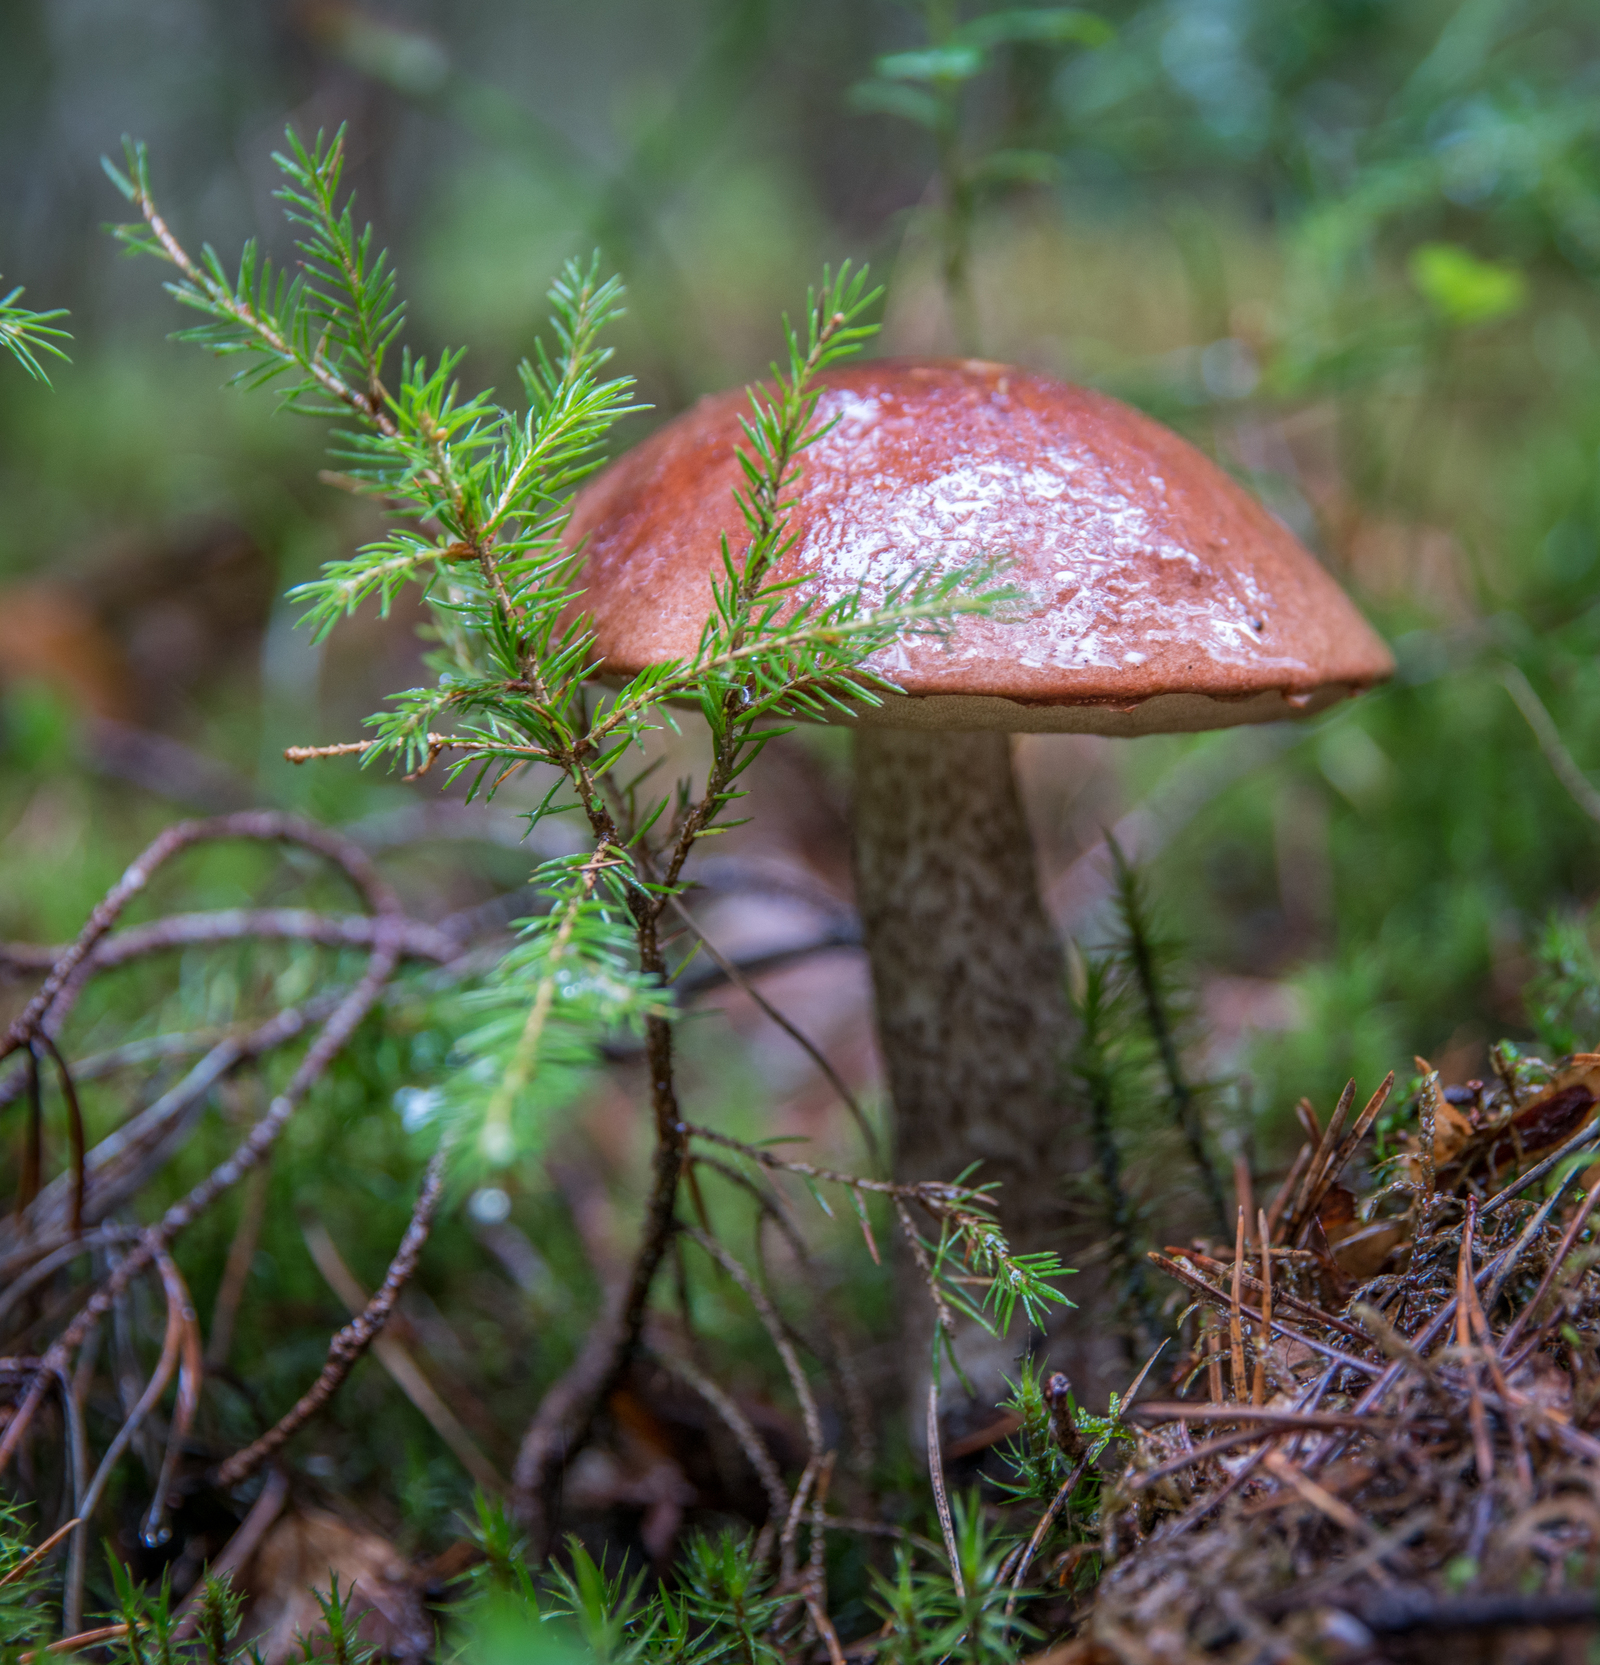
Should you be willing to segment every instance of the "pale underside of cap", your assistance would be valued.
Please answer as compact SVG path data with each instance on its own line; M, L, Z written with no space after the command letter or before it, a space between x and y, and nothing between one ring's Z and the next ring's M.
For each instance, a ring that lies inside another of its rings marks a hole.
M1238 483L1172 431L1111 398L1003 366L974 361L877 361L827 374L817 417L832 428L807 451L790 530L798 536L773 576L803 578L803 592L826 602L857 592L871 606L896 584L992 558L1022 600L993 617L961 618L945 638L906 636L868 662L904 691L857 710L856 721L874 726L1138 735L1200 730L1309 714L1392 674L1389 652L1314 557ZM741 391L706 399L609 467L578 496L568 536L585 544L584 590L607 680L695 652L725 534L737 558L747 537L734 496L747 400Z

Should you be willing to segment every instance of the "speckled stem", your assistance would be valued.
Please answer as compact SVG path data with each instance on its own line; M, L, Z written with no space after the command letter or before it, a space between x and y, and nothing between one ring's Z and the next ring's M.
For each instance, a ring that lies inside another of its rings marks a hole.
M999 1181L998 1215L1015 1246L1024 1250L1063 1248L1064 1188L1071 1137L1061 1095L1062 1059L1071 1037L1061 950L1040 903L1033 847L1012 768L1010 735L993 733L924 732L863 728L855 733L857 897L873 976L879 1034L892 1100L896 1179L953 1179L973 1161L983 1161L974 1182ZM975 1349L981 1394L1018 1350L1020 1334L1005 1349ZM929 1303L908 1293L908 1323ZM919 1347L910 1368L922 1374L926 1351Z

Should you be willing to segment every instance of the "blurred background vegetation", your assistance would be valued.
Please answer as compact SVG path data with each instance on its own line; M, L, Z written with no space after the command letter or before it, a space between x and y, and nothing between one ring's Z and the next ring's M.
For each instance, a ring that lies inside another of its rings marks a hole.
M1114 826L1139 859L1190 972L1196 1068L1228 1083L1213 1099L1216 1132L1281 1157L1301 1092L1321 1106L1423 1053L1454 1082L1483 1072L1495 1038L1595 1045L1581 998L1525 1004L1546 938L1593 984L1586 920L1600 881L1598 831L1534 738L1541 703L1579 771L1600 758L1600 17L1580 0L1108 0L1093 11L1110 29L1021 27L965 56L949 44L984 8L869 0L413 0L409 3L15 0L0 9L0 270L38 306L68 306L75 342L50 391L0 365L0 937L59 942L153 831L181 813L272 802L360 830L419 913L437 918L514 893L530 866L512 810L470 817L432 788L281 761L284 745L348 739L386 691L421 679L415 612L361 619L313 649L282 592L373 529L361 504L320 482L321 436L221 387L218 367L164 340L177 321L148 271L122 264L100 226L123 209L97 165L127 131L149 141L158 189L184 241L287 250L269 159L283 132L349 125L350 183L398 264L418 349L468 342L470 378L505 385L543 323L542 292L563 257L598 246L632 291L617 357L654 408L626 425L631 441L705 392L760 375L778 345L776 321L826 259L867 258L887 285L885 352L977 351L1099 387L1154 412L1251 484L1325 561L1396 648L1396 682L1311 726L1136 741L1030 736L1020 746L1047 896L1063 927L1092 946L1107 932L1102 830ZM483 1388L463 1414L498 1456L550 1376L626 1238L605 1207L630 1189L636 1063L623 1058L506 1220L492 1200L440 1231L414 1317L447 1369ZM294 1207L325 1216L369 1288L406 1216L416 1162L388 1105L441 1067L427 1024L400 1015L346 1066L273 1179L292 1203L262 1236L252 1389L276 1408L313 1372L337 1308L304 1250ZM874 1079L863 970L851 946L842 737L811 734L773 748L753 783L753 824L720 860L786 876L777 901L727 877L706 915L726 945L752 955L820 941L763 986L863 1086ZM696 1089L743 1127L846 1140L803 1056L744 999L722 992L688 1033ZM194 954L107 982L75 1019L74 1052L230 1014L262 983L317 974L303 949L270 960ZM398 1465L352 1429L388 1391L370 1364L334 1409L327 1449L383 1478L422 1542L460 1482L420 1420ZM306 878L269 856L226 848L164 879L151 908L306 893ZM941 280L940 151L971 200L971 319L954 316ZM234 1222L224 1216L185 1247L204 1311ZM228 1139L224 1103L195 1169ZM886 1291L862 1281L862 1334Z

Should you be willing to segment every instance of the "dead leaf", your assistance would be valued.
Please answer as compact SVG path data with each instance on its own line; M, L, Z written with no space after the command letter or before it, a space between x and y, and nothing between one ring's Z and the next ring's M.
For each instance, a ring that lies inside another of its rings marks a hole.
M354 1611L360 1614L358 1637L388 1660L420 1662L429 1656L435 1639L408 1563L387 1540L323 1509L296 1509L280 1517L247 1567L243 1582L251 1595L243 1635L257 1645L263 1665L286 1665L299 1657L298 1636L326 1635L314 1590L327 1594L336 1575L340 1590L355 1589Z
M1359 1283L1377 1275L1395 1248L1407 1239L1408 1227L1404 1222L1381 1221L1353 1231L1339 1240L1335 1246L1334 1257L1339 1269L1347 1278Z
M1455 1164L1461 1177L1491 1166L1500 1174L1546 1155L1577 1133L1594 1115L1600 1100L1600 1061L1587 1053L1577 1056L1570 1067L1556 1074L1545 1091L1537 1098L1480 1130Z

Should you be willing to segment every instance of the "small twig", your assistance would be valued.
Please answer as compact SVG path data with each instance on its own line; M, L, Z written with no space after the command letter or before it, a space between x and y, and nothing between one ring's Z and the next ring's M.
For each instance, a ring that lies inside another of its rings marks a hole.
M811 1539L805 1598L808 1613L827 1650L831 1665L844 1665L844 1657L838 1637L827 1611L825 1506L834 1468L835 1453L830 1451L824 1456L813 1491L811 1507Z
M740 1261L715 1239L699 1228L685 1225L678 1229L719 1264L737 1284L750 1301L780 1356L800 1404L808 1442L814 1458L820 1458L823 1446L822 1424L816 1401L799 1359L767 1294Z
M1364 1343L1367 1339L1366 1333L1344 1319L1329 1313L1315 1304L1274 1285L1272 1295L1274 1304L1288 1309L1314 1324L1334 1330ZM1194 1265L1218 1275L1227 1275L1231 1265L1192 1248L1168 1245L1169 1252L1179 1254ZM1261 1295L1265 1293L1266 1284L1246 1271L1241 1280L1246 1293ZM1285 1251L1279 1250L1272 1258L1279 1259Z
M788 1172L826 1183L832 1183L863 1191L916 1201L936 1214L943 1208L965 1207L984 1209L992 1208L992 1199L980 1190L942 1181L925 1181L905 1183L871 1179L777 1156L769 1150L748 1144L710 1128L685 1122L678 1125L687 1137L705 1140L735 1151L775 1171Z
M545 1395L522 1438L513 1470L513 1502L541 1557L547 1551L549 1494L555 1469L586 1441L608 1392L621 1381L643 1334L651 1289L675 1231L678 1194L687 1159L688 1134L681 1120L674 1075L672 1027L663 1015L652 1012L644 1023L655 1148L643 1227L626 1284L613 1297L604 1316L593 1327L577 1359ZM665 971L655 931L664 901L651 903L634 916L641 970L659 975ZM599 842L584 871L591 879L601 866L625 861L616 830L607 819L596 829ZM599 801L592 782L580 766L575 777L587 802Z
M1400 1586L1359 1600L1318 1597L1352 1611L1367 1629L1386 1636L1418 1632L1428 1635L1440 1635L1463 1630L1504 1629L1522 1632L1600 1622L1600 1599L1591 1588L1526 1594L1512 1591L1440 1595L1429 1589Z
M1317 1195L1320 1189L1324 1172L1332 1163L1340 1132L1354 1097L1355 1083L1352 1078L1341 1095L1327 1127L1318 1137L1313 1154L1302 1176L1298 1193L1283 1226L1285 1241L1294 1246L1303 1235L1310 1219L1314 1217ZM1308 1127L1308 1132L1315 1128L1314 1116Z
M1004 1610L1005 1618L1009 1621L1013 1616L1023 1583L1031 1564L1061 1509L1066 1505L1089 1463L1087 1452L1076 1464L1047 1507L1019 1558L1011 1580L1012 1587Z
M41 1073L37 1046L29 1045L26 1067L26 1082L28 1117L23 1156L16 1194L15 1211L19 1222L25 1222L28 1211L38 1195L42 1179L43 1153L43 1102Z
M1600 1201L1600 1185L1594 1185L1589 1191L1568 1227L1535 1292L1519 1313L1500 1342L1501 1356L1510 1357L1517 1341L1545 1298L1564 1267L1575 1243L1587 1224L1594 1209Z
M874 1167L881 1167L881 1152L876 1133L859 1102L826 1056L789 1020L763 996L755 985L734 962L721 953L710 940L678 896L673 896L670 903L697 938L708 956L733 984L749 996L761 1010L802 1048L833 1088L854 1119Z
M173 1412L170 1416L166 1446L141 1531L142 1540L149 1546L164 1543L170 1536L166 1523L170 1492L179 1458L188 1439L199 1404L204 1374L203 1350L198 1317L191 1303L185 1307L183 1335Z
M414 781L428 774L439 756L447 750L469 750L492 751L494 755L515 755L530 761L550 761L549 754L541 748L495 741L491 743L480 737L446 735L430 732L425 735L426 757L418 767L400 778L406 781ZM383 746L379 739L317 746L293 746L285 748L282 756L296 766L312 761L369 753Z
M1245 1216L1242 1207L1237 1211L1235 1254L1232 1271L1230 1316L1231 1372L1231 1389L1233 1400L1243 1403L1247 1392L1246 1366L1241 1319L1242 1294L1241 1285L1245 1247Z
M71 1071L55 1042L48 1034L41 1031L34 1043L48 1051L56 1066L62 1094L67 1108L72 1167L72 1186L69 1231L75 1237L81 1235L83 1227L86 1185L86 1146L83 1116Z
M1220 1348L1214 1344L1217 1339L1214 1326L1215 1322L1210 1306L1201 1305L1199 1316L1200 1339L1206 1366L1208 1392L1212 1402L1219 1405L1224 1401Z
M57 1529L43 1542L12 1567L0 1576L0 1588L23 1577L57 1545L61 1540L82 1523L76 1516Z
M1266 1355L1271 1333L1273 1299L1270 1242L1266 1233L1266 1213L1261 1209L1258 1216L1258 1223L1262 1277L1262 1306L1263 1324L1257 1335L1255 1369L1252 1382L1251 1401L1255 1407L1264 1404L1266 1380Z
M145 1268L165 1255L168 1245L218 1198L266 1156L296 1108L377 1001L400 957L395 937L381 932L362 978L341 1001L269 1109L234 1153L143 1233L135 1245L44 1355L44 1363L50 1370L64 1367L82 1342ZM0 1436L0 1473L4 1472L26 1434L46 1390L42 1369ZM387 916L397 926L396 912Z
M323 1376L286 1418L285 1440L334 1392L367 1347L480 1487L493 1494L503 1490L505 1480L422 1371L407 1346L382 1330L427 1238L443 1181L442 1156L433 1158L415 1214L380 1290L369 1300L345 1264L326 1229L314 1221L303 1227L303 1235L319 1271L355 1319L333 1339ZM281 1444L281 1439L256 1456L252 1467ZM254 1445L229 1462L236 1463L257 1450ZM318 1394L325 1378L328 1391Z
M398 913L398 900L357 844L297 816L269 811L247 811L207 820L181 822L166 830L141 853L95 909L74 943L58 959L42 985L0 1040L0 1059L25 1046L36 1036L54 1001L87 956L110 931L132 900L147 886L157 869L182 851L199 842L235 837L271 842L294 842L324 855L347 874L376 914Z
M836 1631L822 1601L812 1594L812 1587L808 1582L805 1599L808 1613L824 1643L831 1665L846 1665L846 1658Z
M966 1603L966 1593L951 1510L946 1488L940 1444L938 1412L938 1389L937 1370L930 1374L927 1404L927 1440L929 1473L954 1588L959 1602Z
M733 1435L767 1493L769 1513L757 1537L756 1558L763 1561L771 1554L773 1536L779 1524L787 1518L791 1503L790 1496L769 1450L736 1401L692 1363L676 1354L651 1353L654 1358L689 1385L712 1409Z
M226 1490L241 1481L275 1453L329 1401L365 1352L378 1338L390 1316L401 1289L411 1277L429 1234L443 1186L443 1152L431 1160L412 1217L381 1286L352 1321L338 1332L329 1344L327 1361L319 1377L295 1405L273 1428L223 1463L216 1473L216 1485ZM469 1463L469 1470L482 1485L482 1474Z
M1514 1197L1543 1178L1566 1159L1600 1139L1600 1119L1596 1119L1553 1153L1506 1186L1484 1205L1480 1212L1480 1218L1486 1218Z
M379 916L329 913L305 908L236 908L172 915L105 936L80 963L99 973L150 955L250 938L307 941L331 948L372 948ZM459 955L460 939L425 923L406 920L400 942L404 956L443 963ZM48 970L71 950L58 945L0 943L0 962L22 971ZM95 1061L94 1075L127 1062L143 1062L152 1042L137 1042ZM18 1095L10 1077L0 1093L0 1104L8 1103Z
M1478 1485L1491 1485L1495 1476L1495 1448L1488 1434L1488 1415L1483 1408L1483 1386L1478 1377L1478 1363L1472 1356L1472 1306L1467 1293L1472 1287L1472 1235L1478 1223L1478 1197L1467 1197L1467 1223L1462 1228L1462 1248L1455 1261L1455 1346L1467 1373L1467 1404L1472 1430L1472 1455L1478 1471Z
M1501 1291L1515 1271L1523 1254L1534 1239L1544 1228L1567 1189L1576 1181L1580 1170L1575 1166L1555 1184L1550 1193L1528 1220L1510 1249L1501 1253L1492 1265L1493 1275L1486 1281L1482 1273L1476 1280L1485 1308L1492 1309ZM1480 1227L1489 1210L1484 1207L1479 1213Z
M848 1416L856 1465L863 1473L871 1470L875 1448L871 1410L845 1336L837 1320L809 1248L777 1187L765 1184L718 1158L697 1154L690 1169L691 1176L698 1167L708 1167L749 1194L759 1207L757 1246L759 1255L761 1222L771 1220L784 1239L816 1297L817 1312L826 1337L826 1347L820 1347L785 1319L785 1326L827 1365L836 1382ZM769 1281L763 1264L763 1282Z
M1382 1368L1369 1361L1340 1350L1301 1331L1295 1330L1273 1317L1270 1325L1271 1331L1307 1347L1334 1363L1367 1375L1382 1376ZM1213 1287L1196 1273L1155 1251L1149 1251L1148 1258L1165 1272L1219 1307L1231 1307L1229 1296ZM1240 1316L1261 1322L1260 1311L1240 1303Z
M903 1199L897 1195L893 1200L897 1216L915 1264L935 1307L937 1334L944 1344L953 1350L956 1328L952 1311L940 1284L939 1279Z
M1313 1146L1309 1143L1302 1145L1268 1209L1268 1225L1274 1242L1278 1241L1280 1224L1284 1212L1295 1195L1313 1154Z
M1327 1159L1309 1193L1306 1209L1306 1223L1315 1216L1329 1190L1333 1187L1387 1102L1395 1080L1395 1073L1391 1070L1360 1114L1350 1132ZM1355 1084L1352 1079L1340 1104L1340 1109L1330 1127L1330 1136L1336 1133L1353 1094Z
M179 1368L187 1325L195 1320L187 1289L174 1263L163 1249L153 1256L166 1299L166 1328L159 1360L145 1388L108 1447L77 1508L81 1526L74 1535L63 1607L63 1626L72 1632L81 1624L87 1531L100 1497L121 1456Z
M219 1556L208 1565L207 1572L210 1577L219 1579L236 1572L246 1565L282 1509L288 1497L290 1483L281 1468L274 1466L269 1469L265 1485L242 1522L230 1538ZM179 1611L172 1639L179 1642L191 1635L200 1622L206 1579L196 1581Z
M95 1645L129 1636L131 1627L125 1623L117 1623L67 1637L38 1649L25 1651L18 1656L19 1665L33 1665L45 1656L59 1656L81 1651Z
M167 1033L132 1042L78 1059L73 1067L76 1083L99 1079L129 1067L188 1056L209 1050L230 1033L226 1027ZM14 1074L0 1081L0 1108L14 1099L16 1078ZM59 949L40 950L41 966L47 966ZM5 962L17 945L0 945L0 962Z
M303 1006L284 1010L249 1032L230 1036L217 1044L168 1091L94 1147L87 1156L92 1181L91 1215L102 1218L132 1195L170 1155L170 1145L222 1079L243 1064L298 1039L312 1023L338 1012L339 996L333 993L312 996ZM26 1225L39 1235L65 1218L70 1175L53 1180L33 1206ZM6 1258L6 1266L31 1257L32 1245L25 1245Z
M1511 1404L1515 1395L1510 1386L1474 1281L1469 1277L1462 1293L1468 1312L1470 1330L1502 1403ZM1534 1483L1530 1457L1520 1414L1514 1411L1505 1418L1511 1437L1518 1486L1525 1504L1532 1501Z
M1186 1422L1251 1423L1261 1428L1280 1427L1320 1431L1351 1429L1382 1432L1413 1425L1396 1418L1347 1412L1302 1411L1283 1406L1241 1406L1182 1401L1151 1401L1130 1408L1128 1414L1157 1423L1180 1421Z
M206 1365L211 1368L225 1366L231 1349L233 1327L254 1260L271 1184L271 1162L263 1162L249 1178L244 1187L238 1221L230 1245L214 1304L206 1351Z
M297 765L310 761L364 753L369 751L380 742L373 740L339 743L317 746L292 746L285 748L282 754L287 761Z
M785 1590L793 1589L797 1582L797 1557L796 1548L799 1529L816 1476L820 1459L814 1455L808 1462L794 1492L779 1538L780 1560L779 1587Z
M300 350L250 304L241 301L194 263L136 177L133 199L167 257L195 289L205 296L212 308L264 342L280 357L299 365L327 395L347 405L389 439L395 438L399 429L376 395L359 392L331 367L320 347L308 354Z

